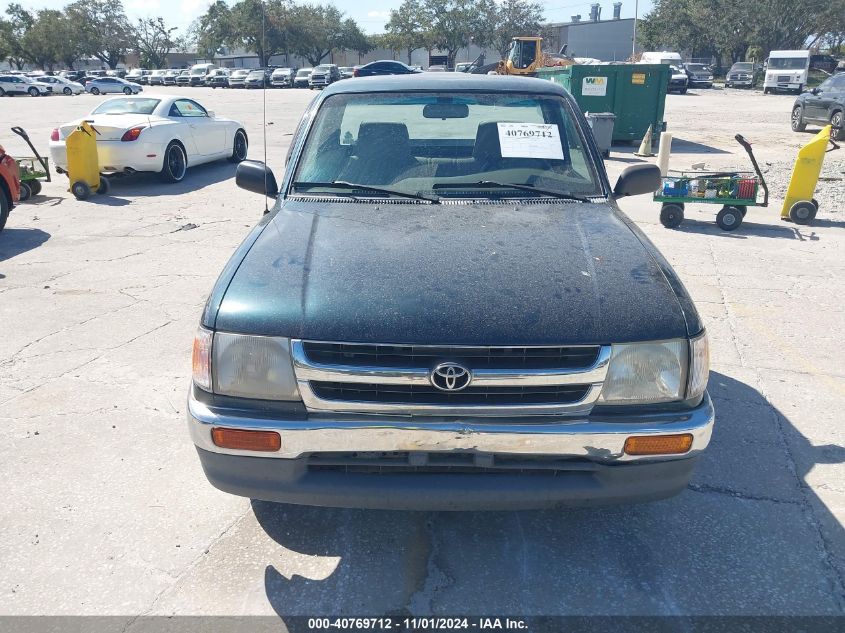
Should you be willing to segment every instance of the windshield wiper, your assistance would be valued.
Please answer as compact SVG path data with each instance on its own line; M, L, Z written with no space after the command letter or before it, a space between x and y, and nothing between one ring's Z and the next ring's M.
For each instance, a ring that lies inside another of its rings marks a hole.
M435 196L430 196L419 193L414 193L399 191L391 189L361 184L354 183L346 181L336 180L337 181L325 182L297 181L293 183L293 187L317 187L337 189L339 188L348 189L361 189L367 191L401 197L428 201L434 204L439 204L439 198Z
M508 188L536 193L546 196L586 203L592 202L587 198L566 193L549 190L527 185L486 180L462 183L438 183L433 185L432 189L461 188L470 188L474 187L483 188Z

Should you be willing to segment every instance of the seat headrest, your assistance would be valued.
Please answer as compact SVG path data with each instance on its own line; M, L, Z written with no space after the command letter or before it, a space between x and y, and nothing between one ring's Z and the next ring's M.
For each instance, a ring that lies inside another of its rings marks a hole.
M473 156L476 160L485 162L494 161L501 159L501 151L498 131L497 122L487 122L479 125L477 131L475 143L473 150Z
M378 156L402 154L410 154L409 132L406 125L401 123L381 123L365 122L360 124L356 144L355 155L360 156Z

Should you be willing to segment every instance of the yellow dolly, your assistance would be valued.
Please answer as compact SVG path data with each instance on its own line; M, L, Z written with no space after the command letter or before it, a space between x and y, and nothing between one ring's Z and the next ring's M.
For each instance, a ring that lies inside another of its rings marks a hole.
M84 121L66 138L67 172L70 182L70 192L79 200L86 200L94 189L99 194L106 194L109 189L109 181L100 175L96 141L97 132L88 122Z
M797 224L808 224L813 221L818 210L818 203L813 197L819 177L827 147L830 142L835 150L839 146L831 140L831 126L827 125L809 143L799 150L798 157L794 166L781 213L781 219L790 220Z

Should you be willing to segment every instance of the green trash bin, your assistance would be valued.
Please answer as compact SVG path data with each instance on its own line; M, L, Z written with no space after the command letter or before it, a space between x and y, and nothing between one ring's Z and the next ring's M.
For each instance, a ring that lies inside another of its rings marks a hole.
M559 83L573 96L583 112L611 112L616 116L613 131L613 142L640 142L651 124L654 135L652 141L656 144L660 131L665 130L665 124L663 119L670 68L664 64L597 64L542 68L537 71L537 77Z

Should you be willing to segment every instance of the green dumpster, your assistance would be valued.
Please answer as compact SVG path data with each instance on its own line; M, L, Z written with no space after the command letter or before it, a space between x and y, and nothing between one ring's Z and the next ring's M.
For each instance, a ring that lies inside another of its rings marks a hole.
M571 93L583 112L613 112L616 117L613 133L613 141L641 141L651 124L655 143L660 131L665 129L663 116L670 69L666 64L601 64L540 68L537 73L537 77L558 83Z

